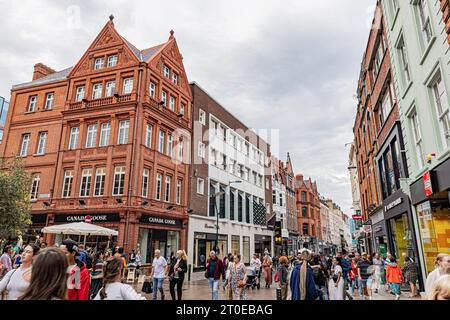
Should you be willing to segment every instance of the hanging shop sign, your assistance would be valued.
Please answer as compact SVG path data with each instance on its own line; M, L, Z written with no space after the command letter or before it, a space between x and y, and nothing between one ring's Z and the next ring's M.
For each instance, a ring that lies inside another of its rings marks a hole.
M275 241L275 245L279 245L278 246L282 245L282 236L281 221L276 221L275 224L275 234L274 239Z
M429 171L424 174L423 178L425 189L425 193L426 197L429 197L434 194L432 184L431 175L430 171Z

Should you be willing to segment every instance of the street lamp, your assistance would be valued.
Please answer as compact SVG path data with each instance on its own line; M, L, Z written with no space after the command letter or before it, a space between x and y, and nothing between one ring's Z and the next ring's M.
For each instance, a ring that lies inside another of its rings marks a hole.
M218 245L219 231L219 213L216 206L217 196L220 196L225 194L226 193L222 191L214 194L210 196L210 201L213 201L214 211L216 214L216 233L215 250L217 254Z
M219 212L218 212L216 203L217 199L216 197L221 196L225 194L226 193L222 191L211 195L210 199L211 197L210 201L214 201L213 203L214 207L214 211L216 214L216 235L215 248L216 254L218 254L218 250L219 234ZM231 185L231 184L240 183L242 183L242 181L238 180L234 181L230 181L228 184L229 189Z

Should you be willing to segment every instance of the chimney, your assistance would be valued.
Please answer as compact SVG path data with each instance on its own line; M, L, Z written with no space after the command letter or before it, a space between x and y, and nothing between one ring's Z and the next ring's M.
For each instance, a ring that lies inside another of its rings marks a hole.
M55 73L56 71L45 65L41 63L39 63L34 66L33 81L37 80L51 74Z

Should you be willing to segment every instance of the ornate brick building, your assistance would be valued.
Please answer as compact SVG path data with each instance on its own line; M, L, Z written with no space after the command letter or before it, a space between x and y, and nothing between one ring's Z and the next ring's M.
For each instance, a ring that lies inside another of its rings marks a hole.
M305 181L303 175L296 175L295 180L296 201L298 216L298 226L301 237L300 241L304 244L307 243L309 248L318 248L319 240L322 240L320 216L320 200L316 182L313 182L311 178Z
M440 3L441 9L443 13L443 21L445 24L445 29L447 33L448 37L448 41L450 45L450 0L440 0Z
M33 228L37 233L43 226L74 221L83 221L86 215L90 215L93 223L119 230L117 239L88 237L88 245L101 247L112 241L128 250L140 248L144 263L149 261L154 249L159 247L165 257L179 248L186 249L189 170L187 163L190 157L191 115L192 93L173 31L165 43L140 51L116 31L112 16L81 58L73 67L57 72L42 64L36 64L32 82L17 85L12 88L11 104L4 135L5 140L0 149L0 157L7 158L21 156L27 170L33 174L32 205ZM61 239L47 235L45 241L52 243Z

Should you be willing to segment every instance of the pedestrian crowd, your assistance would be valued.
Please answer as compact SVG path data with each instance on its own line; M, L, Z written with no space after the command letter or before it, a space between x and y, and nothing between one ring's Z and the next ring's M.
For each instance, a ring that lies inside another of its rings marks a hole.
M267 249L262 257L254 253L248 266L243 263L241 255L230 253L221 260L215 251L211 251L206 262L205 277L208 281L212 300L219 300L219 291L223 290L226 300L248 300L249 290L261 290L262 275L266 289L270 289L275 281L277 299L282 300L353 300L357 295L363 299L372 299L373 294L384 290L399 300L402 295L402 285L409 288L410 298L421 297L417 287L418 277L418 268L413 258L405 256L401 262L393 253L388 253L385 257L378 254L371 256L366 253L337 254L333 256L318 255L305 248L298 251L295 257L271 257ZM71 239L66 239L59 246L49 247L45 244L5 245L0 256L0 292L2 299L13 300L146 300L131 285L124 283L127 267L133 266L138 272L141 265L141 257L139 251L134 250L126 256L122 247L117 247L112 250L93 252ZM169 290L172 300L181 300L184 281L188 269L186 251L180 250L166 258L162 256L160 250L156 249L149 277L145 277L142 289L143 293L152 293L152 300L165 299L164 286L165 279L169 281ZM439 254L436 259L436 268L426 277L425 294L428 300L450 300L450 254Z

